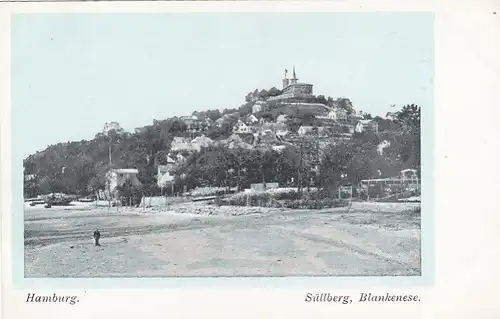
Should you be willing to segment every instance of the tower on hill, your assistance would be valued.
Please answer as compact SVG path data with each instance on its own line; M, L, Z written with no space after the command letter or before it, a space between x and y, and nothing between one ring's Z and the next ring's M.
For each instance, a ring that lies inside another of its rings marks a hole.
M283 89L285 89L290 83L289 84L289 79L287 77L288 70L286 68L285 70L285 75L282 81L283 85Z
M290 79L290 84L292 85L297 84L298 78L297 80L295 69L295 65L293 68L293 76L291 80Z
M285 76L282 81L283 85L282 93L277 96L268 97L268 101L278 101L302 100L309 98L313 95L313 85L305 83L299 83L296 75L295 66L293 68L292 78L287 78L288 70L285 69Z

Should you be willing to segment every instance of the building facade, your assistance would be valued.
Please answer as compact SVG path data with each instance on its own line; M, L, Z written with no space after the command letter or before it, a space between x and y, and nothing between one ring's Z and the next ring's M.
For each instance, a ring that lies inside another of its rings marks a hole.
M267 101L277 101L298 98L304 98L309 97L313 95L313 85L305 83L299 83L296 74L294 66L292 78L288 79L287 76L287 70L285 70L285 77L282 81L283 85L282 93L279 95L274 97L270 97Z
M347 112L346 110L339 108L335 108L335 109L329 112L327 116L328 116L329 119L337 121L345 121L348 119Z
M157 182L158 187L162 188L173 182L175 179L173 172L175 165L175 161L169 157L167 157L167 161L166 165L158 165Z
M239 120L238 121L233 128L233 133L238 134L246 134L251 133L251 132L249 128L243 121Z
M111 169L106 175L108 190L112 197L116 197L117 188L125 184L125 182L130 181L133 186L140 186L141 184L137 176L139 172L137 169Z
M355 129L356 134L357 133L370 132L377 134L378 134L378 124L376 121L372 120L361 120L356 124Z
M252 112L253 114L263 111L264 102L260 101L256 101L252 107Z

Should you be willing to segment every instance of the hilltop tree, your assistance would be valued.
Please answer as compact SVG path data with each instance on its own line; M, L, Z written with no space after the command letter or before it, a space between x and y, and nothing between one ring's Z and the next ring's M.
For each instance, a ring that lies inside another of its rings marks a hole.
M327 105L326 104L328 103L327 100L324 95L318 95L316 98L316 102L319 103Z
M241 106L238 112L239 112L239 116L242 118L250 114L252 114L252 108L254 104L253 102L249 102Z
M264 100L268 98L270 96L268 91L264 89L263 89L259 92L258 97L263 100Z
M275 87L272 87L268 92L269 97L272 97L280 95L283 92Z
M333 106L336 107L346 110L348 115L353 113L354 109L352 102L347 98L338 98L333 102Z

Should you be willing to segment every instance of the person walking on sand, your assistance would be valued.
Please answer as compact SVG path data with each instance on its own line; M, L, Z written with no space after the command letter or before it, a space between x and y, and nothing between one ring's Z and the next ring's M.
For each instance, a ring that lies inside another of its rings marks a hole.
M99 241L100 237L100 233L98 229L96 229L93 235L94 240L95 242L95 246L100 246Z

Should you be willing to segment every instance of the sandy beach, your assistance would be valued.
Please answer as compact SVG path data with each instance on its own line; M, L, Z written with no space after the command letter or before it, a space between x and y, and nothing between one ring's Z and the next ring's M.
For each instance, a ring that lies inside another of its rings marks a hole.
M249 207L220 207L198 203L180 203L165 207L137 208L119 208L97 207L92 204L80 204L68 207L47 208L25 206L25 277L96 277L243 276L261 275L274 276L310 275L353 276L375 276L420 275L421 270L420 249L420 216L409 213L412 207L418 207L420 203L353 203L351 209L341 208L318 210L292 210ZM97 247L93 245L92 233L97 227L101 233L101 246Z

